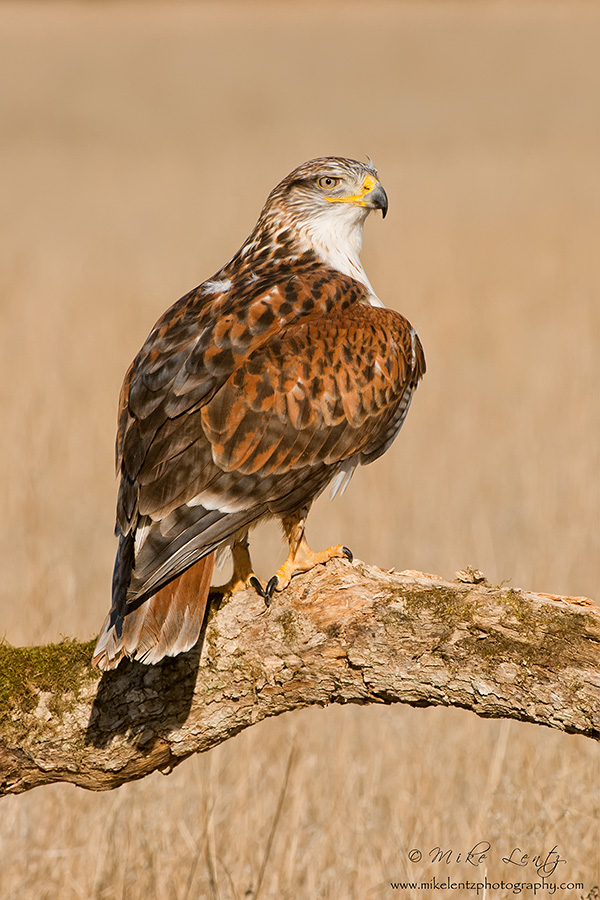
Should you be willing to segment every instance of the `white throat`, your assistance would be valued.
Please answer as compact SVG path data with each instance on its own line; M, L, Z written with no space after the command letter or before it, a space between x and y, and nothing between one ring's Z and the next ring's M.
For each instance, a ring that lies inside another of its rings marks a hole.
M299 231L307 244L325 264L361 283L367 290L369 303L373 306L384 307L374 291L360 261L360 253L362 246L363 227L367 211L355 208L356 215L351 217L346 214L340 214L337 207L331 214L314 216L311 221L300 226Z

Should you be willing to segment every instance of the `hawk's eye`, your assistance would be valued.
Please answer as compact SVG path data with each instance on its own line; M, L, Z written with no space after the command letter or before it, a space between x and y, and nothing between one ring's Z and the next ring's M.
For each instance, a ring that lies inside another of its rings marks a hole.
M324 176L319 179L318 183L321 187L329 189L333 188L339 185L342 179L336 177L328 176Z

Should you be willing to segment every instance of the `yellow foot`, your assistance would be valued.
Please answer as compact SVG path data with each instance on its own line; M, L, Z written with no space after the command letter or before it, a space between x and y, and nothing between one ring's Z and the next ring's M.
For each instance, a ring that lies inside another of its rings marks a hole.
M249 587L253 587L264 597L265 587L253 571L248 548L247 538L245 537L240 540L236 540L232 547L233 569L232 575L228 582L218 587L211 588L211 592L219 593L224 596L229 596L238 591L244 590Z
M294 575L308 571L318 565L323 564L334 558L345 558L352 562L354 556L346 546L336 545L318 553L312 552L303 539L298 546L295 555L290 554L286 561L269 581L263 594L265 601L269 603L275 591L283 591L289 584Z
M261 595L265 589L263 584L255 573L251 571L246 577L238 577L235 573L225 584L211 587L211 593L217 593L225 596L229 596L239 591L243 591L250 587L254 587Z

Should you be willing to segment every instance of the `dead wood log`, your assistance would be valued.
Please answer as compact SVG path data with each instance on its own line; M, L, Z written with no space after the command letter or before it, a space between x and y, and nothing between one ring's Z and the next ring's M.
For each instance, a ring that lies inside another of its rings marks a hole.
M254 591L245 592L211 610L198 646L187 654L151 667L125 661L116 671L102 675L89 665L93 643L70 642L26 649L0 645L0 793L18 793L42 784L65 780L93 790L110 789L158 769L167 772L192 753L208 750L259 720L298 708L335 703L405 703L414 706L446 705L468 709L483 717L509 717L599 739L600 733L600 610L584 598L566 598L490 586L470 570L465 577L473 583L453 582L414 573L387 572L356 562L336 561L295 579L268 609Z

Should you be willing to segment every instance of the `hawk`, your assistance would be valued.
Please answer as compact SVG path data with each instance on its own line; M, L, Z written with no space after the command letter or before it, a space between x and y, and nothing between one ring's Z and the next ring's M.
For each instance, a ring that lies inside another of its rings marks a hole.
M345 487L357 466L381 457L398 434L425 366L422 345L407 319L378 300L360 261L363 226L371 209L387 214L388 198L371 163L336 157L313 159L295 169L269 195L254 229L235 256L219 272L176 302L157 322L125 376L120 395L116 455L119 482L116 521L119 543L113 575L112 604L92 659L103 670L115 668L124 656L149 665L186 651L197 642L205 614L216 551L230 547L234 566L232 578L221 590L229 592L252 584L269 602L274 592L285 589L293 575L351 552L339 545L314 553L303 536L310 504L331 483L333 495ZM266 517L279 517L289 545L289 557L265 587L254 574L248 550L248 529Z

